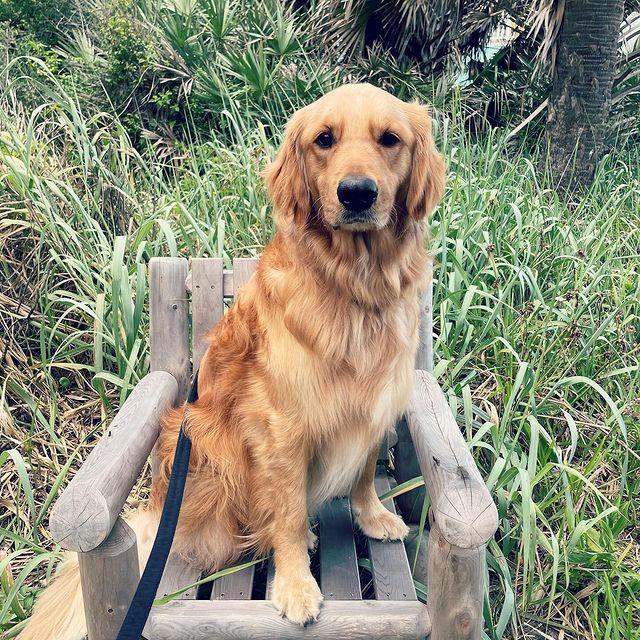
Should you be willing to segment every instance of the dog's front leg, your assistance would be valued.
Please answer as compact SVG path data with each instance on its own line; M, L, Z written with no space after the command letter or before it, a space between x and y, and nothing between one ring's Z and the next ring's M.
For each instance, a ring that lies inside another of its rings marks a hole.
M277 456L277 460L273 461L274 452L271 453L272 462L271 471L277 473L273 478L273 543L275 567L275 576L273 584L273 601L279 612L293 622L303 625L313 620L317 617L322 599L322 594L309 569L308 538L307 484L308 458L303 452L290 444Z
M351 495L352 509L354 513L356 522L365 535L374 539L389 540L396 540L405 538L409 530L401 518L387 510L379 499L375 490L374 481L378 451L377 447L369 455L363 473L353 489Z

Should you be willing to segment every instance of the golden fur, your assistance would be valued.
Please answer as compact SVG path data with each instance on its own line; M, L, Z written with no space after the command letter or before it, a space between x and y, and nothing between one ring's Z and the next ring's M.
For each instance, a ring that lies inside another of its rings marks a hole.
M232 307L209 335L209 346L199 369L199 399L189 413L188 432L192 440L192 459L173 550L203 569L215 570L234 560L249 546L259 553L274 550L276 570L272 599L280 612L302 625L318 615L322 595L308 568L308 515L333 496L350 494L356 521L366 535L386 540L405 537L407 526L379 502L372 483L379 444L405 408L411 388L418 337L419 300L425 284L427 216L442 194L445 166L433 143L429 113L422 105L405 103L370 85L357 84L340 87L292 116L282 146L266 177L275 208L277 234L264 251L255 276L240 291ZM183 410L178 407L165 416L157 449L158 463L149 510L155 515L162 508ZM353 175L370 177L378 185L378 196L366 222L350 223L336 194L339 180ZM317 136L328 131L333 139L330 148L319 146ZM399 140L386 146L380 139L385 132L392 132Z
M201 566L215 569L238 557L247 545L262 553L274 549L276 567L274 600L280 611L299 624L317 616L321 595L308 569L307 516L330 497L351 493L356 520L366 535L378 538L402 538L408 530L399 518L390 514L377 499L373 487L374 465L381 440L405 408L410 393L418 335L420 293L424 286L426 217L443 192L444 164L433 143L429 115L423 106L405 103L370 85L346 85L296 113L289 124L283 144L266 178L276 208L277 234L264 251L255 275L239 293L234 305L209 335L209 347L199 369L199 399L189 414L188 427L194 450L174 549ZM379 189L374 218L367 226L342 224L343 211L336 194L338 181L351 174L372 177ZM159 471L153 487L151 508L161 508L183 410L175 409L165 420L158 447ZM330 130L336 142L328 150L314 143L321 132ZM400 140L389 148L378 143L382 133L391 130Z

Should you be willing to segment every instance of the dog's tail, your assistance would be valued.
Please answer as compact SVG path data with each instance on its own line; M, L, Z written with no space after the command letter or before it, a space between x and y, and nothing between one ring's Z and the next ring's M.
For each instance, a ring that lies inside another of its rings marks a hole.
M87 633L80 580L78 557L76 553L66 553L50 585L46 587L37 600L27 626L18 636L18 640L82 640ZM138 510L126 519L136 534L140 567L141 572L146 564L156 532L160 513Z

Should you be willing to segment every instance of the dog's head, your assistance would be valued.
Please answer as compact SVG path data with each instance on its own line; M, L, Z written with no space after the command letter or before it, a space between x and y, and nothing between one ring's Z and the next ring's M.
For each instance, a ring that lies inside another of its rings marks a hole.
M421 221L431 211L442 195L444 187L444 161L433 142L430 116L427 108L415 103L405 103L381 89L365 84L350 84L337 89L296 113L287 126L284 141L267 175L267 183L273 199L279 223L306 226L312 219L337 232L372 231L397 222L399 215Z

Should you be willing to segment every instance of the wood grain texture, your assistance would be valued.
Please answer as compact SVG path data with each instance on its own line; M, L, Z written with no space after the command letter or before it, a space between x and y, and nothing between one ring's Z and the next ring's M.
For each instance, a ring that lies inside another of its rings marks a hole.
M246 284L256 270L258 263L258 258L236 258L233 262L233 292L234 298L237 293L239 288Z
M403 416L398 422L396 429L398 439L395 447L394 454L395 477L398 484L412 479L422 474L406 420ZM400 495L396 501L404 519L407 524L419 524L425 497L425 488L421 487Z
M319 527L320 584L325 600L357 600L362 598L354 536L353 524L349 500L345 498L337 498L324 505L318 515Z
M435 523L432 527L429 538L427 585L429 605L433 625L430 640L480 640L482 627L483 584L485 569L485 545L469 549L461 549L450 544Z
M376 599L382 601L416 601L416 595L406 551L402 541L381 541L368 538L369 557L372 567L374 591ZM390 490L390 486L385 467L379 466L376 473L375 488L378 496ZM395 507L392 500L388 500L383 503L390 512L396 513Z
M241 570L218 579L214 582L211 597L212 600L251 600L255 570L255 565ZM237 561L237 565L245 562L249 562L253 560L253 556L248 556Z
M78 553L81 583L88 635L88 640L112 640L116 637L134 594L140 577L135 533L122 519L118 518L108 538L100 545L88 553Z
M178 383L178 391L177 402L182 403L186 398L189 386L190 371L189 358L189 339L188 316L189 304L185 284L187 273L187 260L183 258L152 258L149 265L150 279L150 350L152 371L166 371L172 374Z
M431 372L433 369L433 264L430 260L427 265L427 272L429 280L428 285L423 295L421 306L420 321L420 338L418 350L416 356L416 368Z
M181 558L173 554L168 557L167 563L155 597L163 597L195 582L200 579L202 572L186 562ZM194 587L177 597L177 600L194 600L197 593L197 587ZM148 620L143 632L143 638L148 638ZM154 607L152 612L159 608L161 607Z
M219 258L194 258L191 262L192 321L192 345L193 371L196 371L207 348L206 336L224 315L223 282L223 260Z
M270 601L256 600L247 602L227 601L186 601L172 602L154 610L148 624L148 640L202 640L214 638L218 640L366 640L419 640L429 633L431 625L426 606L418 602L383 602L368 600L323 602L317 621L302 628L279 616Z
M201 570L194 567L175 554L171 554L168 559L166 566L157 591L157 597L162 597L174 592L199 580L202 574ZM192 600L196 598L197 586L178 596L178 599Z
M454 418L445 397L436 380L430 373L418 370L413 391L406 414L407 421L420 466L431 500L432 512L442 534L450 544L464 549L483 546L494 534L498 525L497 509Z
M163 371L155 371L144 377L137 385L99 441L55 504L50 516L49 527L54 540L66 549L85 552L95 548L107 538L158 436L160 419L166 409L173 405L177 392L177 384L172 375Z

